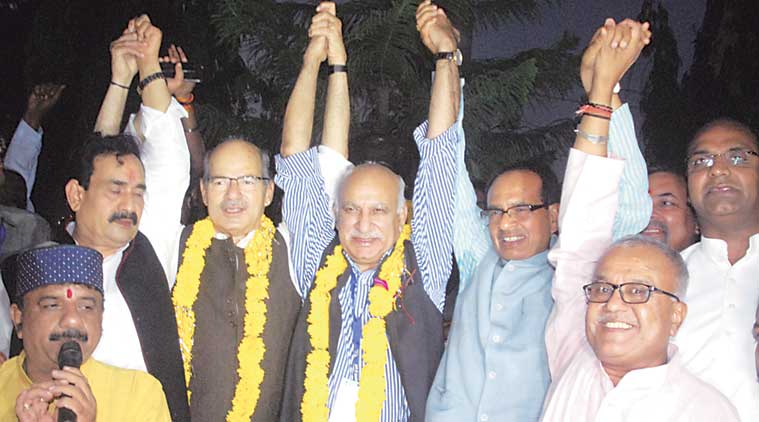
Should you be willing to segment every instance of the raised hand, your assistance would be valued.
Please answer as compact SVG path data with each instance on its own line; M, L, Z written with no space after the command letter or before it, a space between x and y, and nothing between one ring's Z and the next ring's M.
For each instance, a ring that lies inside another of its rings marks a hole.
M162 34L161 30L153 25L147 15L142 15L134 20L135 30L137 34L137 40L144 43L143 51L143 55L137 58L138 66L141 72L148 66L154 69L159 66L158 63L159 51L162 38Z
M459 32L451 23L443 9L440 8L429 0L424 0L418 7L416 11L416 27L420 34L423 44L434 54L441 52L453 52L457 47L460 36Z
M129 21L127 28L123 31L122 36L115 40L110 44L111 60L111 81L127 87L131 84L132 80L138 71L138 64L137 59L144 56L143 50L147 45L145 41L139 41L137 33L135 29L135 19Z
M182 63L187 63L188 59L183 49L172 44L171 44L168 50L168 55L159 58L159 62L166 63L171 63L175 64L175 77L166 79L169 92L177 98L186 98L190 96L196 84L195 82L188 81L184 79L184 75Z
M600 44L593 66L592 87L599 83L605 91L608 86L609 90L617 83L637 59L644 47L650 43L651 35L649 28L649 23L641 23L627 19L617 25L612 19L607 19L596 41Z
M23 117L26 122L34 129L39 129L42 119L59 100L62 93L66 86L57 84L48 83L34 86L28 98L27 107Z
M343 40L342 29L342 23L340 19L336 17L336 7L334 2L321 2L316 9L316 15L312 18L312 22L309 28L309 36L313 42L322 39L326 40L326 58L330 65L344 65L347 60L347 55ZM323 56L320 56L322 61L324 60Z

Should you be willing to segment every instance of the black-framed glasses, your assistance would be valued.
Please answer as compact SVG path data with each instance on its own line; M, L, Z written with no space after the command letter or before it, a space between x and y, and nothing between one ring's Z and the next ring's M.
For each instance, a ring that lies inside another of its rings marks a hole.
M759 155L756 151L745 149L734 149L719 154L703 153L697 153L688 157L687 162L688 171L693 172L713 167L717 159L721 157L725 158L730 166L737 167L746 167L750 165L750 156L759 156Z
M481 211L481 217L492 220L501 218L505 214L512 218L519 220L526 220L533 211L547 207L547 204L517 204L506 209L494 208L488 208Z
M585 285L582 287L588 302L593 303L607 303L613 295L615 290L619 290L622 301L629 304L640 304L648 302L652 293L657 292L670 297L680 303L679 297L672 293L647 284L634 282L618 284L596 281Z
M244 175L236 177L218 176L213 176L208 179L209 188L217 190L227 190L233 181L236 182L240 190L253 190L260 183L264 183L269 182L270 178L252 175Z

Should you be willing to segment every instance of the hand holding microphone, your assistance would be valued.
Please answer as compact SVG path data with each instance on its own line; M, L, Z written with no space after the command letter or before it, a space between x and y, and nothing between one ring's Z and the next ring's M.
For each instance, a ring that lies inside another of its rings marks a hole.
M58 422L94 422L96 417L96 401L87 380L79 368L82 362L82 353L79 344L71 340L63 344L58 356L58 364L61 369L52 371L52 375L56 383L50 390L56 396L55 405L58 409Z

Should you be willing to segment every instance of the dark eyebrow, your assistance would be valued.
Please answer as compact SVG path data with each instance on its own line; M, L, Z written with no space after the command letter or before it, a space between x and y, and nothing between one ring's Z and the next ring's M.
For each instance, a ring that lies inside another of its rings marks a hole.
M120 187L124 187L129 185L126 181L115 179L111 179L110 182L113 185L119 186ZM135 186L137 189L146 190L146 184L142 183L140 183Z

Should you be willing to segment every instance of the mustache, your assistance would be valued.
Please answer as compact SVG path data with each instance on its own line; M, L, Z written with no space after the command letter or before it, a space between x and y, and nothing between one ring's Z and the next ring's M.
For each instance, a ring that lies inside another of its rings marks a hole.
M668 233L668 229L666 225L663 223L659 221L655 220L651 220L648 225L644 230L644 231L650 228L655 228L660 230L666 234Z
M64 339L78 340L82 342L88 342L88 337L87 333L74 329L67 329L62 332L58 333L52 333L49 337L49 341L58 341Z
M349 237L352 238L357 238L355 237L361 238L376 239L380 239L383 237L381 233L377 231L363 232L355 229L350 232Z
M221 207L222 209L233 208L243 208L243 209L247 208L247 206L244 200L234 199L236 200L226 200L221 203Z
M121 211L113 214L108 218L108 222L111 223L123 219L128 219L132 221L133 225L137 225L138 221L137 213L133 212Z
M616 314L602 314L596 318L596 323L603 324L609 322L621 322L636 326L639 324L635 320L635 318L627 318L622 315Z

